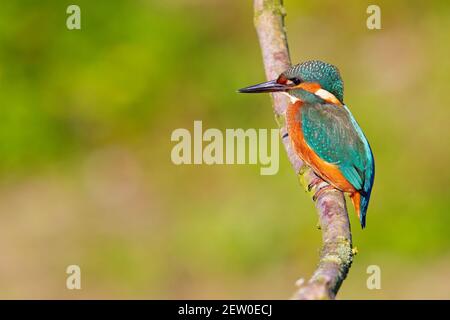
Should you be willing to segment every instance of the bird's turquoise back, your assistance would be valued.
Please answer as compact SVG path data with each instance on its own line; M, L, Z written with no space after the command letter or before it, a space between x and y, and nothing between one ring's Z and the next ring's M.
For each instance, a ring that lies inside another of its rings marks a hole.
M347 107L337 106L324 103L305 103L301 110L302 131L306 142L317 155L322 159L338 166L342 174L361 195L361 212L360 217L361 221L361 225L365 225L365 217L367 209L374 178L374 161L370 146L362 131L350 112Z

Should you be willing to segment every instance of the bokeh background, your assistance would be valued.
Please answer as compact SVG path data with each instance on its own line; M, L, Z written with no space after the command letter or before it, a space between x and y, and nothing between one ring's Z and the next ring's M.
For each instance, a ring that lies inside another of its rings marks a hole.
M316 265L321 239L313 204L299 185L282 148L279 172L276 176L260 176L258 165L174 165L170 159L172 131L177 128L192 129L194 120L202 120L204 128L276 128L268 96L237 95L235 89L264 80L260 51L253 27L252 1L209 0L25 1L2 1L0 16L0 298L157 298L162 299L185 298L290 298L297 278L310 276ZM346 85L345 99L371 142L378 168L368 218L368 227L362 232L351 208L354 243L359 252L340 293L339 299L450 298L450 120L450 8L447 1L375 1L382 9L382 30L366 29L366 7L374 1L286 1L288 35L293 62L319 58L339 66ZM82 269L82 290L66 290L66 266L77 263ZM82 30L69 31L66 27L66 6L75 3L81 7ZM381 290L367 290L367 266L377 264L382 270Z

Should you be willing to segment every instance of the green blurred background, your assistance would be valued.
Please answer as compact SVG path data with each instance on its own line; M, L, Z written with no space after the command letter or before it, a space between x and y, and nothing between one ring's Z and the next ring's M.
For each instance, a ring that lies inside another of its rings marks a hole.
M237 95L235 89L265 80L260 51L253 26L252 1L231 0L111 1L19 1L2 1L0 13L0 298L290 298L297 278L310 276L316 265L321 238L312 202L300 187L283 150L280 155L280 172L273 176L260 176L258 165L175 166L170 159L172 131L177 128L192 128L194 120L202 120L204 128L276 128L268 96ZM449 140L450 94L450 9L447 1L376 1L382 13L382 31L366 29L366 7L373 1L285 1L291 54L294 62L320 58L340 67L346 86L345 99L371 142L378 168L366 228L362 232L351 208L354 243L359 253L338 298L450 298L450 155ZM82 30L69 31L66 27L66 6L75 3L81 7ZM82 290L66 290L67 265L78 264L82 271ZM367 290L367 266L375 264L382 270L381 290Z

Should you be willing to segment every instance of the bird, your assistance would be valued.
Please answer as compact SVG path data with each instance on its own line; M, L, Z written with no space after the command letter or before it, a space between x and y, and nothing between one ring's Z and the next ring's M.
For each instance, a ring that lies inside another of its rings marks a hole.
M312 169L314 173L329 184L331 188L335 188L349 195L359 219L362 230L366 225L366 216L375 176L375 160L369 142L348 107L344 102L344 84L338 68L330 63L317 60L310 60L290 67L279 75L277 79L246 87L237 91L243 93L256 93L279 92L288 96L290 100L284 115L286 120L287 134L298 157Z

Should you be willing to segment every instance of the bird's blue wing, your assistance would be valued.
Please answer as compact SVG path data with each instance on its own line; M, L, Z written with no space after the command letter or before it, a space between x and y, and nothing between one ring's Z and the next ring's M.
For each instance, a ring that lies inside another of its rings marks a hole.
M302 129L304 136L306 142L320 158L330 163L337 165L344 176L362 195L361 205L362 213L365 215L373 183L374 175L374 160L370 146L362 131L350 112L347 107L344 107L321 103L305 104L301 109L301 115Z

